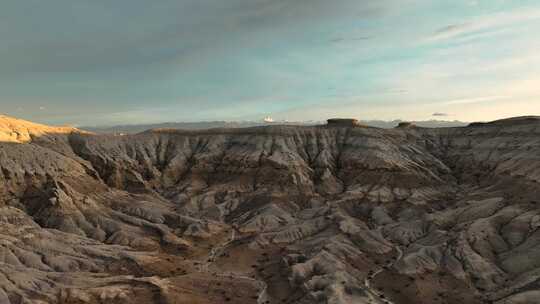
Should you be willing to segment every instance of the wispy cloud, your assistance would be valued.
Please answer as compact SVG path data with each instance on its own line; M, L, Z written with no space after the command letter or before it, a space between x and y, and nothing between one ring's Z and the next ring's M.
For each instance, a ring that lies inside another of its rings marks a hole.
M463 30L466 29L472 25L469 23L461 23L459 24L454 24L443 27L435 31L435 34L438 35L446 35L458 32Z
M440 102L440 104L451 105L470 104L484 102L488 101L492 101L511 98L511 96L481 96L483 97L479 97L467 98L450 100L442 102Z
M351 38L344 37L334 38L329 41L333 43L338 43L350 41L363 41L372 39L374 37L368 36L363 36L359 37L349 37Z
M446 113L436 112L432 114L432 116L439 117L445 117L450 115Z
M478 34L483 32L487 32L510 26L517 24L523 24L524 22L533 20L540 19L540 9L521 9L478 17L469 21L447 25L436 30L434 32L427 40L427 42L435 42L473 34Z

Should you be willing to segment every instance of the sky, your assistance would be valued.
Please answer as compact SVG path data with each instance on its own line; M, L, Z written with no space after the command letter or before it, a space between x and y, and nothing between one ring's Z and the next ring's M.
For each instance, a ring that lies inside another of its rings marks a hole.
M266 116L289 121L321 120L331 117L354 117L363 120L377 119L485 121L520 115L540 115L540 2L536 0L331 0L47 0L1 0L0 8L0 113L45 123L95 126L173 121L234 120L259 120Z

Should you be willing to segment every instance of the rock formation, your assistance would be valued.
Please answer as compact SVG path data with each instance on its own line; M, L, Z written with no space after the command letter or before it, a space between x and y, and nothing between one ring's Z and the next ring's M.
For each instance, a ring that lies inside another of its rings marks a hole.
M327 120L327 125L330 127L357 127L362 126L357 119L336 118L333 118Z
M0 143L0 303L438 303L491 303L504 304L535 303L540 291L540 237L540 121L526 118L459 128L402 128L390 129L315 126L311 127L278 126L190 131L162 129L124 136L91 135L71 128L53 128L3 117L2 134L9 134Z
M398 128L412 128L417 126L413 123L409 122L400 122L397 127Z

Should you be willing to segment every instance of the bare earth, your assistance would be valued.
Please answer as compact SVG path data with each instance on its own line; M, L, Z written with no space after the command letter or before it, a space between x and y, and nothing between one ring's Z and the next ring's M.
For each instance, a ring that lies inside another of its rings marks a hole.
M474 303L520 304L540 302L540 120L533 116L459 128L424 129L411 126L391 130L364 127L284 126L188 131L163 129L125 136L92 135L73 128L53 128L0 115L0 303L325 303L463 304Z

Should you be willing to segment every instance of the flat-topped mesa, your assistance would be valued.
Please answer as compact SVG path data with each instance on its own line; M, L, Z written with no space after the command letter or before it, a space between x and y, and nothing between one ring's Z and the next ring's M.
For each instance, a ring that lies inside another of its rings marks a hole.
M337 118L327 119L327 126L332 127L360 127L362 126L357 119Z
M414 128L417 126L414 123L410 122L400 122L396 128L403 129Z

